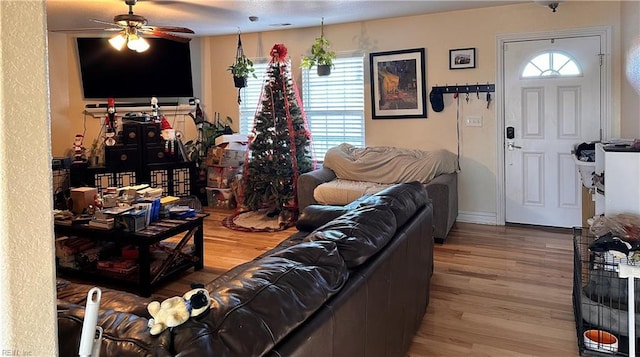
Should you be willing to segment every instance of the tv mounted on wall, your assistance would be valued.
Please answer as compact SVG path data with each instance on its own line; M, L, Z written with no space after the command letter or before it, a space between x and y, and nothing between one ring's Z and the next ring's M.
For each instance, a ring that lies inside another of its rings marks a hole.
M151 47L146 51L141 53L124 48L120 51L113 48L109 43L107 38L91 38L79 37L77 43L84 99L129 98L156 98L193 97L193 87L190 50L189 43L184 43L158 38L146 38Z

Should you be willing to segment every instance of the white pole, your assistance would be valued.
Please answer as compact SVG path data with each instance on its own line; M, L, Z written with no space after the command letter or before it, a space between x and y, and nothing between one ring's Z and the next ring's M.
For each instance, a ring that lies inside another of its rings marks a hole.
M618 265L619 269L618 276L621 278L628 278L628 327L629 349L629 356L636 356L635 349L635 278L640 276L640 267L628 265L628 264L621 263Z
M79 350L79 357L98 357L100 352L100 348L102 336L102 328L96 325L99 311L99 306L101 298L101 290L95 286L88 292L86 305Z
M636 356L635 351L635 295L635 280L634 276L628 276L628 313L629 351L629 356Z

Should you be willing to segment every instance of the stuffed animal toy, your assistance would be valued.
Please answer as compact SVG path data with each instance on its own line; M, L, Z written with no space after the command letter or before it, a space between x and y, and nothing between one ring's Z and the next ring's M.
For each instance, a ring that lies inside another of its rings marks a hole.
M192 289L186 293L181 297L177 296L166 299L162 303L155 301L148 304L148 311L152 317L149 321L148 325L150 328L151 335L157 335L166 329L175 327L185 322L191 317L196 317L204 313L211 306L211 300L208 292L202 284L192 284Z

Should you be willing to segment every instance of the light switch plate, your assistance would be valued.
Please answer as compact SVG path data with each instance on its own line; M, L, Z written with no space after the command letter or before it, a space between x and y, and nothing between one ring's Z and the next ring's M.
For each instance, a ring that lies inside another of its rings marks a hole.
M467 116L465 120L465 125L467 126L482 127L482 116Z

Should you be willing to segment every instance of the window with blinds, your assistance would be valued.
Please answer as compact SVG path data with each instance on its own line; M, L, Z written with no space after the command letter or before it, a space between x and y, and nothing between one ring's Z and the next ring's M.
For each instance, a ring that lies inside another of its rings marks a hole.
M268 62L264 61L254 60L254 67L257 78L249 77L247 80L247 86L241 90L240 99L241 97L241 102L239 106L239 133L242 134L248 135L253 127L255 114L259 104L263 83L263 78L266 74Z
M315 67L302 70L302 88L303 104L312 138L314 156L317 160L322 161L327 150L342 143L349 143L356 146L364 146L365 142L364 121L364 56L342 57L334 59L335 66L329 76L318 76Z
M364 146L365 142L364 123L364 56L342 57L334 60L335 65L330 76L317 77L316 68L302 70L302 100L312 138L312 142L315 159L322 161L327 150L342 143L349 143L356 146ZM252 78L248 79L246 88L242 89L241 94L239 129L241 134L247 134L251 131L263 84L263 79L268 63L253 63L258 79Z

